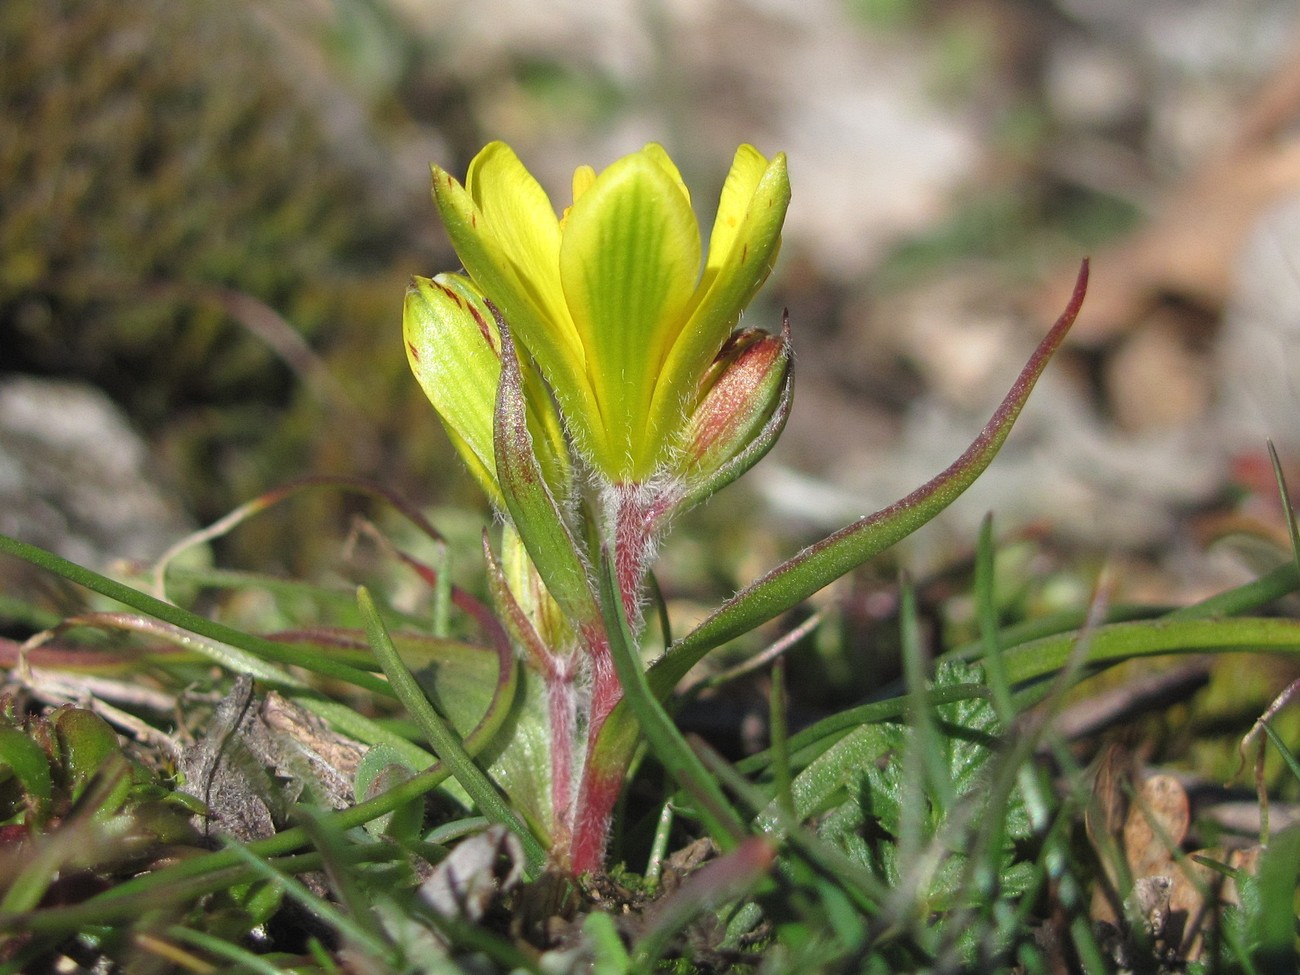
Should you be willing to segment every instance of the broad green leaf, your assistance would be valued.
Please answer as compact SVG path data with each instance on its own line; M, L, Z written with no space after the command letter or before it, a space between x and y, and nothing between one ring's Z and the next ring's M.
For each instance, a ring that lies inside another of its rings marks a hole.
M0 727L0 786L7 780L14 780L21 789L21 795L16 797L16 804L20 809L25 799L30 799L43 808L50 802L52 795L52 779L49 760L42 748L23 731L13 727Z

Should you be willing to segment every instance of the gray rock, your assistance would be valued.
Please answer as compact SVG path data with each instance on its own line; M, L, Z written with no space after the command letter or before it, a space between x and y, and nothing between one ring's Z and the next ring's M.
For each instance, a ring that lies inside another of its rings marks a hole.
M84 384L19 376L0 378L0 532L51 550L77 563L100 568L117 559L148 561L160 556L177 538L195 528L176 500L159 488L159 479L145 444L121 412L101 391Z

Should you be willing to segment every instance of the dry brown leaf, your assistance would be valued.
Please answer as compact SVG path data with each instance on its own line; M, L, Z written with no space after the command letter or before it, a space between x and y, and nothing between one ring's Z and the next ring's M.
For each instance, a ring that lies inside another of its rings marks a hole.
M1254 871L1259 848L1229 851L1214 848L1183 855L1179 850L1190 828L1190 805L1186 791L1174 776L1159 773L1143 780L1124 813L1119 813L1127 780L1124 750L1112 747L1114 753L1103 756L1093 793L1104 813L1088 821L1088 833L1107 872L1108 885L1098 884L1093 893L1092 920L1106 935L1102 938L1118 963L1128 967L1136 944L1148 939L1162 958L1180 963L1197 960L1203 952L1205 929L1222 906L1239 903L1235 881L1197 858L1223 863L1234 870ZM1111 861L1114 840L1121 847L1131 886L1120 880L1118 866ZM1113 830L1106 838L1096 834L1104 823ZM1114 902L1122 899L1122 910Z

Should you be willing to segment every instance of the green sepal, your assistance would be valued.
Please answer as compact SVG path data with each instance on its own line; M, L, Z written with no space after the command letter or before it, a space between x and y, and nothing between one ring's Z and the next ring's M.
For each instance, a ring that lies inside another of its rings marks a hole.
M736 333L733 339L739 347L734 354L724 349L725 360L718 365L723 371L705 395L688 428L685 468L682 475L687 490L681 503L682 510L702 502L748 471L772 448L783 430L792 407L794 374L787 315L780 338L760 333ZM711 432L708 449L698 447ZM711 423L719 430L710 432Z
M496 390L500 374L500 339L485 300L467 279L459 275L445 274L432 278L415 277L407 292L403 317L404 340L410 366L471 473L498 509L504 506L494 469L492 417Z
M551 595L577 627L600 624L600 613L583 558L538 463L527 422L526 401L520 369L508 326L501 328L502 348L502 373L497 395L494 444L498 477L507 509L527 551Z
M495 310L470 279L458 274L441 274L433 278L415 277L407 293L403 318L404 340L411 369L437 412L450 439L470 471L498 510L505 509L496 475L493 442L493 416L501 369L501 342ZM539 461L551 487L562 496L571 492L571 466L560 420L540 377L532 369L523 374L530 430L540 447Z

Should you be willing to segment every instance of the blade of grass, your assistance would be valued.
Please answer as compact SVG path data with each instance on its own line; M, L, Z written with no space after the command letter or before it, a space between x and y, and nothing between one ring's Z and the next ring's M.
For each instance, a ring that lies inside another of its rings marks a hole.
M955 797L942 737L938 730L928 685L928 662L921 635L915 593L909 579L905 576L900 582L900 635L904 678L908 691L908 718L913 734L903 759L906 764L919 763L912 768L922 774L905 777L905 787L920 787L922 780L929 782L932 794L943 811L951 810ZM924 816L905 817L904 827L920 827ZM917 792L915 809L923 806L922 793Z
M392 696L392 691L386 682L375 675L328 658L304 654L271 641L200 616L132 588L31 544L0 534L0 551L19 558L150 616L215 642L239 649L261 660L300 668L386 696Z
M980 637L984 649L983 660L995 711L1003 728L1009 728L1014 715L1011 689L1002 657L996 603L995 557L992 526L992 515L988 514L982 519L976 553L974 582L976 608Z
M227 970L252 972L258 975L283 975L283 969L272 962L226 939L175 924L166 931L167 936L174 940L202 950L226 962L232 963L237 967ZM211 971L219 970L212 967Z
M795 806L791 786L791 773L788 749L788 733L785 697L785 661L782 657L774 662L771 672L771 686L769 698L770 749L772 757L773 778L776 800L783 811L793 819Z
M452 774L487 818L504 825L518 835L523 845L531 873L535 875L545 863L546 853L536 838L466 751L464 745L432 706L423 690L401 659L368 591L361 586L357 596L372 647L399 700L420 726L439 758L447 764Z
M353 944L362 947L374 957L392 962L392 950L371 930L349 917L333 904L313 893L294 876L287 875L273 864L249 851L247 847L230 842L226 847L251 875L280 885L287 896L296 901L310 913L327 924ZM350 858L355 861L355 848L349 850L345 845L335 843L331 855L343 859ZM322 864L329 858L322 855Z
M1267 448L1270 460L1274 473L1281 503L1286 516L1286 521L1292 552L1292 557L1298 567L1300 567L1300 529L1297 525L1295 514L1291 504L1283 468L1274 444L1270 439L1267 443Z
M1132 658L1168 654L1217 652L1272 651L1300 654L1300 621L1274 618L1204 619L1191 616L1172 614L1160 620L1112 624L1099 627L1089 635L1088 667L1095 667ZM1008 679L1016 684L1046 677L1063 667L1070 656L1076 637L1063 635L1037 640L1007 649L1004 654Z
M223 536L245 521L267 510L303 490L318 487L326 487L374 497L387 502L425 535L438 545L446 544L441 535L416 507L404 498L386 487L363 479L333 475L317 475L298 479L276 487L241 505L212 524L181 539L165 552L154 565L155 595L165 600L166 581L171 563L187 549Z
M654 754L668 772L696 802L698 811L714 839L724 851L735 848L746 834L743 822L727 800L721 789L677 728L650 687L626 620L612 559L605 559L605 570L601 575L601 602L613 660L626 702L636 717Z
M1264 721L1260 726L1263 732L1278 751L1286 767L1297 781L1300 781L1300 762L1287 743L1276 730L1269 721Z

